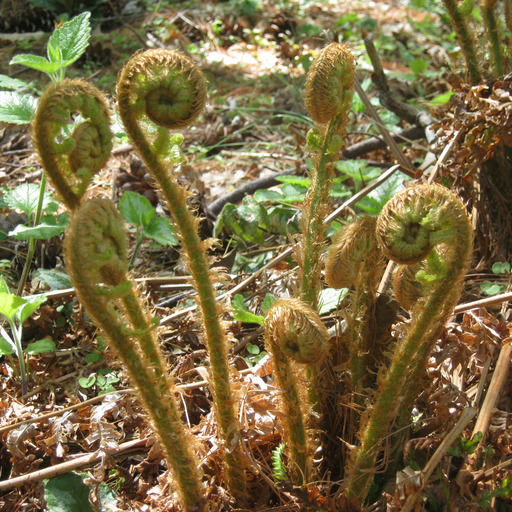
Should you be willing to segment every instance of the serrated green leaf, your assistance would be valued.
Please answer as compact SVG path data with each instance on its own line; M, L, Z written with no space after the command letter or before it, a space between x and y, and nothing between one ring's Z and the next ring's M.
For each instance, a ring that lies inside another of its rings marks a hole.
M18 225L15 229L9 232L9 236L13 237L20 240L27 240L31 238L44 240L49 239L62 233L66 230L65 226L61 225L45 223L41 223L34 227L26 226L22 224Z
M21 80L7 76L7 75L0 74L0 88L7 89L16 91L21 88L32 88L32 86L25 82Z
M308 189L300 185L289 183L285 183L281 189L284 195L283 202L288 203L302 202L305 198Z
M156 211L148 199L144 196L135 192L130 191L126 191L122 196L119 203L119 208L121 215L126 222L137 226L144 225L148 225L156 215Z
M25 350L27 354L35 355L43 353L52 352L56 350L56 345L52 340L48 339L42 339L35 342L29 344Z
M45 285L50 287L51 290L57 290L69 288L72 288L72 284L69 275L64 272L53 269L46 269L40 268L35 270L34 277L42 281Z
M23 211L30 218L36 211L39 199L40 188L38 185L31 183L23 183L5 194L4 199L8 206L12 209L17 209ZM46 194L43 203L43 208L50 202L50 197Z
M256 315L248 311L244 303L243 295L239 294L236 294L232 301L233 313L233 318L237 321L251 323L256 323L260 325L264 325L264 316Z
M73 472L55 477L45 481L45 489L44 496L49 512L94 512L89 502L89 496L90 488L84 484L82 476Z
M89 17L90 19L90 12L85 12L64 23L61 27L57 28L51 36L48 43L48 57L51 62L59 64L59 67L65 67L76 61L86 51L90 37L91 31Z
M154 240L162 245L166 245L175 246L179 244L179 240L169 220L162 217L154 217L148 225L143 227L142 231L144 235Z
M9 355L13 354L15 351L15 347L6 339L2 337L0 337L0 356Z
M37 99L29 95L16 93L17 92L0 91L0 121L13 124L29 124L34 116L37 106Z
M58 62L51 62L44 57L30 54L18 54L11 59L10 64L17 64L25 66L43 72L50 74L58 70L63 65Z

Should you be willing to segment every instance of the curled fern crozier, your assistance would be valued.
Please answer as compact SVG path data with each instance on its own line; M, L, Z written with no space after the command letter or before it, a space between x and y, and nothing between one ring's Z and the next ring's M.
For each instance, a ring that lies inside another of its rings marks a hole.
M420 283L419 288L427 290L425 294L414 294L412 302L412 319L403 338L398 341L388 369L379 380L379 390L370 416L361 436L362 442L356 454L345 494L350 498L357 497L361 502L366 498L373 476L373 469L382 444L395 418L410 415L414 400L418 394L430 353L459 298L464 276L468 267L472 250L473 233L471 223L461 200L444 186L426 184L408 187L395 195L384 207L377 221L377 237L384 252L389 258L401 264L417 265L420 260L425 266L414 273Z
M40 99L33 127L34 141L43 166L52 183L63 201L70 210L76 209L94 175L103 168L111 155L112 145L112 134L110 128L110 115L108 106L102 93L90 83L80 80L65 80L49 87ZM73 120L78 116L79 121L74 124Z
M284 431L289 453L293 464L290 471L295 481L301 485L308 482L311 470L311 450L306 417L309 413L311 408L304 390L301 391L291 361L307 365L318 365L326 358L329 349L328 344L329 337L326 329L318 315L310 306L297 299L278 299L267 312L265 334L265 344L272 357L274 375L278 386L282 392L280 396L285 420Z

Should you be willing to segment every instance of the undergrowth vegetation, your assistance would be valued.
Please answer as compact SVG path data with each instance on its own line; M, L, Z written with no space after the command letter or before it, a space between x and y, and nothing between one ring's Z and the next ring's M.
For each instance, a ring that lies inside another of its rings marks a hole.
M113 3L110 18L98 1L81 13L66 2L26 1L60 23L44 43L18 43L0 80L0 142L3 146L1 203L0 355L5 397L0 403L3 441L0 510L298 510L505 510L510 506L512 441L509 378L511 324L505 303L510 297L512 167L509 135L512 124L512 79L509 74L512 3L413 0L390 13L386 4L340 12L333 2L220 2L199 11L195 2Z

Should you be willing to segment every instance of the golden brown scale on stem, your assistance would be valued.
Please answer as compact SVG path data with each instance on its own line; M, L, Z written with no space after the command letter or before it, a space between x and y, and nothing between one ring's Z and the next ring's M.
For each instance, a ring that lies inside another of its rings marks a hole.
M122 70L117 85L119 112L129 136L152 176L158 184L165 198L178 234L197 295L201 325L210 360L213 401L219 428L228 486L238 504L243 504L247 498L245 470L240 444L241 439L236 409L237 403L231 386L228 359L228 333L222 320L223 306L217 301L212 282L216 277L207 253L211 242L201 240L198 231L199 220L193 213L187 203L188 191L177 182L173 171L176 162L170 155L172 140L168 130L187 126L200 114L206 99L206 85L203 75L191 60L179 53L167 50L149 50L133 56Z
M126 240L121 217L110 200L96 197L77 208L72 218L65 242L66 264L79 299L93 320L106 333L109 343L121 360L137 390L161 442L178 489L182 505L187 512L203 511L203 493L197 461L193 451L194 441L181 420L182 413L176 398L177 392L154 335L153 325L141 308L127 274L128 262L126 252ZM126 318L121 314L124 306ZM125 319L130 321L129 327Z
M33 124L34 142L42 163L43 167L62 200L70 210L76 209L94 175L103 168L111 155L112 143L109 108L103 95L95 86L82 80L65 80L57 84L50 86L40 99L35 119ZM72 117L78 113L84 119L74 127L71 137L64 134L64 128L72 125Z
M274 375L278 386L281 391L280 397L284 414L284 426L285 438L292 463L290 468L294 481L301 485L308 483L311 471L311 451L309 435L307 431L307 421L305 417L311 407L304 392L300 390L296 373L289 361L293 361L306 365L319 365L326 357L329 350L327 330L316 312L308 305L297 299L278 299L269 310L266 317L265 344L272 357Z
M308 73L305 88L305 103L307 112L315 122L322 125L327 124L336 116L340 119L339 123L343 129L346 123L345 117L350 109L354 85L354 73L355 67L353 55L346 45L339 43L332 43L323 49L314 61Z
M366 499L373 476L375 463L383 441L396 418L411 412L414 399L417 395L428 357L444 325L457 303L472 250L473 232L465 207L458 197L441 185L417 185L405 189L397 194L386 204L378 218L376 230L378 239L384 253L392 260L402 264L413 264L426 259L425 270L420 270L414 274L428 292L417 300L412 311L412 320L403 338L398 341L389 366L379 381L379 389L368 420L361 434L361 445L355 454L345 493L348 498Z
M377 326L375 320L375 316L377 301L377 288L385 267L384 257L376 241L375 229L377 218L366 215L354 219L338 233L329 249L326 260L325 280L332 288L341 288L354 286L355 290L351 298L351 303L348 315L349 329L352 389L355 401L361 403L363 399L362 391L366 384L368 375L376 369L369 368L370 354L375 348L377 341Z

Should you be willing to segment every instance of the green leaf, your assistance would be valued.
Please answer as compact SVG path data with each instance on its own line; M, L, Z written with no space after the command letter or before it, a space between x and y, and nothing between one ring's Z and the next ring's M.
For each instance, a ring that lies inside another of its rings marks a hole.
M492 266L492 272L495 274L503 274L510 273L511 269L511 264L508 262L495 262Z
M445 93L435 97L427 103L431 106L438 106L443 105L449 102L451 98L455 93L453 91L449 91Z
M95 384L97 379L96 374L92 374L87 377L80 378L79 381L80 386L86 389L90 388L91 387Z
M49 512L94 512L89 502L89 487L83 483L83 477L73 472L71 472L45 481L45 489L44 496Z
M260 325L264 325L264 316L256 315L248 311L245 306L243 296L240 294L236 294L232 301L233 313L233 318L237 321L251 323L256 323Z
M248 344L247 342L246 348L247 352L253 355L257 355L260 354L261 350L259 346L256 345L249 342Z
M17 92L0 91L0 121L13 124L29 124L34 116L38 100L29 95L16 93Z
M102 360L103 359L103 355L97 352L92 352L94 353L87 354L85 357L85 362L88 364L90 364L98 362Z
M276 190L260 189L255 192L253 196L257 202L269 202L273 203L283 201L284 197L282 193Z
M12 78L6 75L0 74L0 87L4 89L14 90L15 91L21 88L32 88L32 86L25 82L16 78Z
M337 308L340 303L344 298L348 292L348 288L336 289L331 288L327 288L322 290L319 297L319 314L324 315Z
M18 54L11 59L10 64L17 64L25 66L43 72L50 74L53 73L62 67L62 64L59 62L51 62L44 57L30 54Z
M409 65L412 71L417 75L422 74L428 67L428 62L423 59L419 58L416 58L409 63Z
M0 293L5 293L9 294L10 292L10 291L6 282L3 276L1 274L0 277Z
M154 240L162 245L166 245L175 246L179 244L179 240L175 233L174 229L169 220L162 217L153 217L148 225L144 226L143 227L142 231L144 235Z
M40 305L46 301L46 297L43 295L40 296L31 298L32 299L23 299L26 303L20 307L17 317L20 323L23 324L37 309Z
M499 286L501 285L494 283L489 282L491 281L483 281L485 282L481 283L480 288L482 292L489 296L495 295L500 293L502 290L502 286Z
M122 196L119 203L119 207L121 215L126 222L138 226L147 226L156 215L156 210L145 196L131 191L126 191Z
M410 179L404 174L400 172L396 172L384 182L357 203L356 205L368 213L375 215L379 214L383 207L396 193L404 187L404 183Z
M42 339L35 342L29 344L25 350L26 354L36 355L42 353L50 352L54 352L57 348L55 344L52 340L48 339Z
M64 272L53 269L46 269L40 268L35 270L34 275L37 279L41 280L45 285L50 287L51 290L57 290L69 288L72 288L72 284L69 275Z
M12 236L17 239L22 240L26 240L31 238L38 239L48 239L58 235L65 231L65 226L45 223L41 223L34 227L26 226L22 224L18 225L15 229L9 232L9 236Z
M17 209L23 211L30 218L36 211L39 199L40 188L38 185L31 183L24 183L5 194L4 198L6 202L11 209ZM43 209L48 204L51 199L46 193L43 204Z
M90 22L90 12L84 12L56 29L48 41L48 58L53 63L58 63L60 67L65 67L76 61L85 51L88 45L91 33Z
M307 188L301 185L294 184L290 183L285 183L281 188L282 191L285 197L281 201L288 203L293 203L300 202L304 201L307 191Z
M15 351L15 346L8 340L2 337L0 337L0 356L9 355L13 354Z
M16 346L13 341L9 338L0 337L0 356L9 356L15 352L16 348Z
M99 500L101 504L101 508L100 512L107 512L113 510L120 510L116 506L117 502L117 498L115 493L105 482L101 482L98 487L98 494ZM108 507L107 504L111 504Z
M9 322L13 322L15 317L18 312L27 302L26 300L18 296L8 293L0 292L0 314L5 316Z
M288 183L306 188L309 188L312 182L311 178L309 178L301 176L290 175L286 175L284 176L279 176L275 178L277 182Z
M262 311L266 314L270 308L277 299L272 294L268 293L265 296L261 306Z
M276 480L285 481L289 479L287 473L286 468L283 461L282 456L285 447L285 443L282 443L276 447L272 452L272 465L273 475Z

